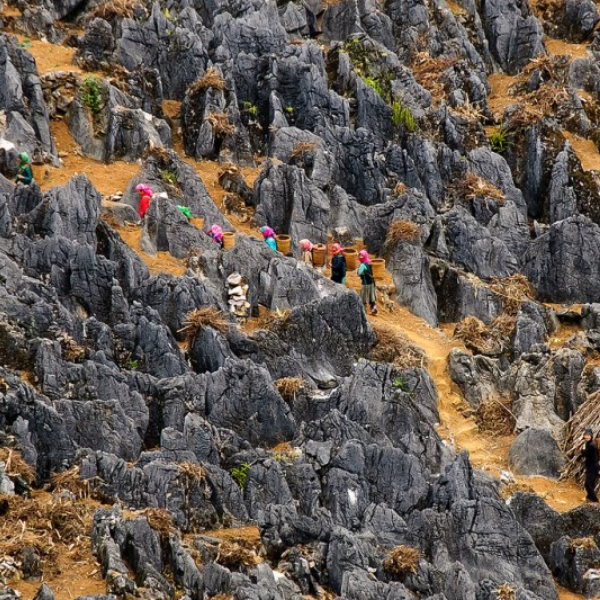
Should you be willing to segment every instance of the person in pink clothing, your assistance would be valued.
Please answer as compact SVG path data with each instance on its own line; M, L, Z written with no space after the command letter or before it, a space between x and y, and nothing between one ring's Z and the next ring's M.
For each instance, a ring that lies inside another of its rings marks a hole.
M216 243L223 249L223 230L219 225L213 224L207 233L213 240Z
M375 280L369 256L367 250L361 250L358 254L358 259L360 263L357 273L361 280L362 286L360 295L366 311L367 303L370 306L371 314L377 314L377 300Z
M312 267L313 265L312 251L313 247L312 243L307 239L302 239L299 243L302 257L302 261Z
M140 202L138 212L140 219L144 219L145 214L149 208L151 199L153 194L153 190L148 185L141 183L136 186L136 190L140 195Z

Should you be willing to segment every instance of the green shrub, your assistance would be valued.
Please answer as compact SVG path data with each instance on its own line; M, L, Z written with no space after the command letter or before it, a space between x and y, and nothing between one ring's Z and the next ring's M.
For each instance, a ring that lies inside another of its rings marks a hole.
M258 114L258 107L250 102L248 101L244 101L243 104L244 109L247 114L252 117L256 117Z
M101 111L102 105L102 96L99 82L95 76L91 75L86 78L81 88L81 101L95 116Z
M164 169L160 171L160 176L162 180L175 186L178 182L178 177L177 173L171 170L167 169Z
M238 467L233 467L230 471L230 476L234 479L241 489L244 489L247 479L248 473L251 467L248 463L243 463Z
M403 108L400 101L395 101L392 105L392 121L395 126L403 125L408 132L411 133L415 132L417 128L416 122L410 108L406 107Z
M407 387L406 383L401 376L398 376L394 379L393 384L396 389L400 389L401 391L405 391Z
M491 134L488 138L490 145L492 150L497 153L501 153L507 150L511 146L515 144L509 137L509 132L502 125L498 130Z
M370 87L382 98L384 98L384 93L382 85L379 79L369 76L362 80Z

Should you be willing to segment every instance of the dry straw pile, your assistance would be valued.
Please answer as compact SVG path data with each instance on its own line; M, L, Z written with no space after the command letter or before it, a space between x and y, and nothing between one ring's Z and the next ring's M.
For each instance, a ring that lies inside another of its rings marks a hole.
M387 571L396 575L406 575L410 573L415 574L417 571L418 563L422 556L418 549L404 545L400 545L391 550L384 562L384 567Z

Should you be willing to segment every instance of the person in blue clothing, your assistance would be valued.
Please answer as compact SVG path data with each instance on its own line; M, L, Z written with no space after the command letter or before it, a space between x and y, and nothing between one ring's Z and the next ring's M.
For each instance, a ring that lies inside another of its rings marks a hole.
M375 279L374 277L370 259L367 250L361 250L358 254L358 258L360 265L357 272L361 280L362 286L360 295L366 311L367 303L370 306L371 314L375 315L378 311L376 302L377 302Z
M330 253L332 254L331 269L331 278L334 282L344 284L345 286L347 265L346 260L341 247L340 243L334 243L330 248Z
M33 180L33 174L31 166L31 160L29 156L26 152L21 152L19 156L19 161L17 174L15 178L15 183L21 183L25 185L30 185Z
M266 226L262 226L260 230L264 237L265 243L272 249L276 251L277 247L275 235L275 231L270 227Z

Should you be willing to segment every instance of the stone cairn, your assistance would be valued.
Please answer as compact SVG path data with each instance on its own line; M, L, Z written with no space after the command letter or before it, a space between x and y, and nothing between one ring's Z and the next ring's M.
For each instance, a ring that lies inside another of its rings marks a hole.
M237 318L246 319L249 315L250 304L247 300L248 285L239 273L235 272L227 277L228 293L228 303L231 311Z

